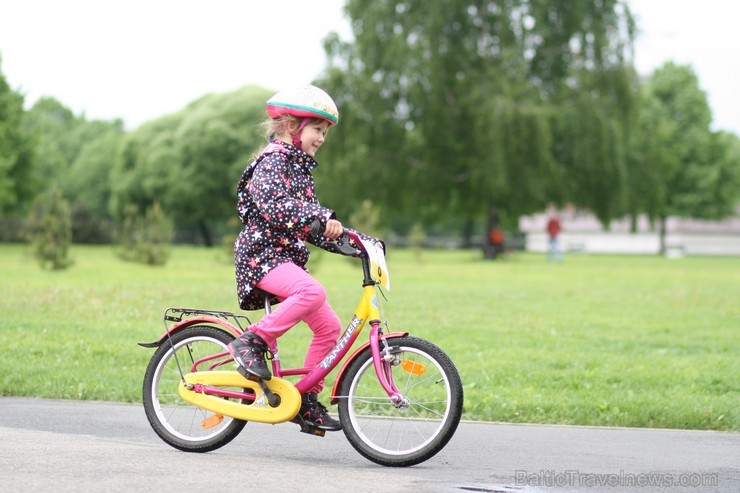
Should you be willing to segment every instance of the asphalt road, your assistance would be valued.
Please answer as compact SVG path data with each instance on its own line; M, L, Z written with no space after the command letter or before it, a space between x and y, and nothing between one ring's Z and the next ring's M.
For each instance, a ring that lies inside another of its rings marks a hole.
M404 469L378 467L357 454L341 433L329 433L323 438L301 434L293 424L269 425L250 423L232 443L219 450L202 455L180 452L163 443L151 430L140 405L16 398L0 398L0 487L3 491L74 492L204 492L285 491L431 493L498 492L508 493L587 492L740 492L740 434L732 433L475 423L463 423L445 450L424 464Z

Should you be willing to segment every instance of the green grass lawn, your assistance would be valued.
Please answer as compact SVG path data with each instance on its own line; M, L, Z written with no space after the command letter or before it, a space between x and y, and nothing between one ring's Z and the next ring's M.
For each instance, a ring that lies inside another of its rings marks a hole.
M476 251L425 251L418 260L411 251L395 250L389 254L392 288L385 311L391 330L405 330L440 345L459 367L465 388L465 419L539 423L730 430L740 431L740 258L687 258L675 260L643 256L569 256L563 265L548 265L541 254L516 254L497 262L483 262ZM233 267L223 251L184 247L175 248L166 267L151 267L119 261L108 247L73 247L74 267L61 273L41 270L23 246L0 244L0 395L139 402L144 370L152 351L136 346L137 341L153 341L163 330L162 311L171 306L237 311ZM320 254L312 262L312 272L326 286L329 298L342 319L347 321L360 295L359 263L334 255ZM300 327L280 339L283 366L301 366L309 335L308 328Z

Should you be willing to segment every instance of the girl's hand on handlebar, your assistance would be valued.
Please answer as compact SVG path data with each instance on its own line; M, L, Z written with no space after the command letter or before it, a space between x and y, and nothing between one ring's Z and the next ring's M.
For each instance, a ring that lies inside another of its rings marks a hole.
M323 235L333 240L337 239L343 234L344 230L342 223L334 219L328 219L325 230Z

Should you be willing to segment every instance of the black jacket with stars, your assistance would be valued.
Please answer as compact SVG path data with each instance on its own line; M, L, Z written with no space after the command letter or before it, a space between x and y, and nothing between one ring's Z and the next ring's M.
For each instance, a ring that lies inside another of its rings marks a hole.
M290 262L304 268L309 256L305 241L315 244L321 243L322 237L311 237L309 225L317 218L324 227L327 221L335 217L335 212L320 205L316 196L312 171L319 165L311 156L291 144L275 141L267 146L262 152L244 171L237 188L237 210L244 226L235 243L235 263L237 290L240 307L246 310L255 310L265 305L262 296L254 291L255 286L270 270L283 263Z

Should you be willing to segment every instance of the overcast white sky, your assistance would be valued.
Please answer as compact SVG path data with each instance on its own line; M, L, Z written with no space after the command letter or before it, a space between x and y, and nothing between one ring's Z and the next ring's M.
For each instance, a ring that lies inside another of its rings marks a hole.
M0 0L0 51L2 71L13 88L25 94L28 107L41 96L53 96L76 113L84 113L89 119L124 119L127 129L176 110L206 93L230 91L251 83L275 90L299 83L308 83L320 73L325 63L322 41L328 32L336 29L346 39L350 32L342 12L343 0L300 1L196 0ZM740 18L740 2L733 0L628 0L642 30L636 46L636 66L643 76L668 60L692 64L699 77L701 87L707 92L714 117L714 128L728 130L740 135L740 35L736 24Z

